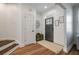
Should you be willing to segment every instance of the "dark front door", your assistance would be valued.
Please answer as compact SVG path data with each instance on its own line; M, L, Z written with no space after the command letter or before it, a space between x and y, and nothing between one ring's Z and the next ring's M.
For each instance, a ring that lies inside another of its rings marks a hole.
M54 32L53 25L53 17L49 17L51 18L46 18L45 21L45 40L47 40L53 42L53 30Z

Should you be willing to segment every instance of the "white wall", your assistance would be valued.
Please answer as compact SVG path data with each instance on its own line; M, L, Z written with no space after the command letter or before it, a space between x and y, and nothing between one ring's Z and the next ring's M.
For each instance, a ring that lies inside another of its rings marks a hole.
M6 37L7 33L6 35L6 17L7 19L6 14L5 8L6 10L5 5L1 4L0 5L0 38L5 37ZM4 13L3 14L3 12L4 12Z
M36 25L35 21L36 17L36 11L33 9L32 12L28 11L32 9L32 8L26 7L25 3L24 5L20 4L0 4L0 39L4 38L12 40L14 40L21 45L24 43L25 43L23 39L22 33L23 31L22 32L23 28L22 30L23 24L22 22L23 18L21 18L25 16L22 14L26 12L30 13L34 15L34 25ZM34 30L35 28L37 26L34 26ZM29 42L31 41L29 40L28 40ZM36 31L35 29L34 31ZM28 25L28 24L27 23L27 25ZM35 40L34 41L35 43ZM28 43L28 42L27 41L27 43Z
M61 16L64 16L64 9L62 9L59 5L55 5L57 6L53 9L47 12L43 15L43 18L41 22L43 22L42 25L42 29L41 27L42 31L42 32L44 35L45 37L45 18L52 17L54 17L54 42L56 43L64 46L64 23L59 24L59 26L57 28L55 25L55 20L59 20L60 15Z
M65 8L66 8L65 11L65 43L64 50L65 52L69 52L73 45L73 41L74 43L73 38L73 10L72 5L66 4L64 4Z
M73 31L74 43L76 43L77 34L78 36L79 34L79 5L75 5L74 7L73 5Z
M1 27L0 32L0 37L1 41L3 39L15 40L17 43L21 44L22 42L21 33L22 35L21 30L21 12L20 14L21 10L20 4L0 4L0 29Z
M0 29L1 27L0 31L1 35L0 33L0 38L5 38L9 39L7 38L15 39L16 37L16 32L17 34L16 30L17 31L16 27L17 28L16 24L17 26L17 19L19 18L18 15L18 10L17 5L9 4L11 5L5 4L0 4Z
M36 18L37 22L38 20L40 24L39 28L36 28L36 33L42 33L42 28L41 30L42 26L42 21L41 23L42 19L42 16L41 15L37 13Z

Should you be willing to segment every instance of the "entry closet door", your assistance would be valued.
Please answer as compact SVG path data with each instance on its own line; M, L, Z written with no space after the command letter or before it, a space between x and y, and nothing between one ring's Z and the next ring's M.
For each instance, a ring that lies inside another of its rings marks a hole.
M26 13L24 14L23 25L23 39L25 40L23 40L25 43L26 44L34 43L35 41L35 34L34 29L35 31L34 26L35 26L34 23L34 15L30 14L31 13Z

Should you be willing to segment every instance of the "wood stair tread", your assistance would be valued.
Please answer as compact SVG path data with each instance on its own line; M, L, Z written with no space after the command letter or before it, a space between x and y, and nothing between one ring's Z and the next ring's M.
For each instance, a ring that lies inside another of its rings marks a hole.
M1 47L10 43L14 41L15 40L2 40L4 41L0 41L0 47Z
M10 50L18 45L19 44L14 44L12 45L1 51L0 50L0 55L2 55Z

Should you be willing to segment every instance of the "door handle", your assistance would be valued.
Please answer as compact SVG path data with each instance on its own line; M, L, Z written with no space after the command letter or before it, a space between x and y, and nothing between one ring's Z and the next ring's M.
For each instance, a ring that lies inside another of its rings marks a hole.
M34 32L34 30L31 31Z

